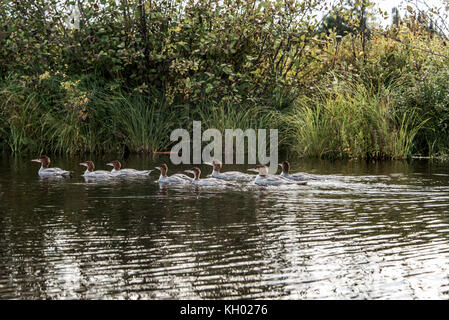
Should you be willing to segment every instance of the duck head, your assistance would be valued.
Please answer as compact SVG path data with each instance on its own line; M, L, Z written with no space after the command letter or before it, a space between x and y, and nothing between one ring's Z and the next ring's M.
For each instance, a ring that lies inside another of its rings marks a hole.
M89 160L81 163L80 164L81 166L85 166L89 172L93 172L95 167L93 162Z
M30 161L35 162L41 163L41 166L44 168L48 168L50 163L50 158L48 156L44 155L43 154L40 158L34 159Z

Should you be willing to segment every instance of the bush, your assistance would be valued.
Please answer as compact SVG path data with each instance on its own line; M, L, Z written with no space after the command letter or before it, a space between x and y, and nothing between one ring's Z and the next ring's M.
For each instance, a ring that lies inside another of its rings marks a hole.
M394 100L397 106L399 112L403 113L412 108L417 108L422 118L429 118L428 122L416 137L416 143L415 152L426 155L449 154L449 84L448 82L449 72L446 68L441 70L433 70L425 75L420 79L411 79L396 90Z

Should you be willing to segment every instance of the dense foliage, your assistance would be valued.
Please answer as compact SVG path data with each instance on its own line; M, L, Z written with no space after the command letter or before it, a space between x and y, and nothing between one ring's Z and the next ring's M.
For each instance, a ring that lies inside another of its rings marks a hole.
M138 153L169 149L169 131L181 127L190 129L192 120L201 120L206 128L280 128L281 148L294 150L303 156L401 158L416 153L433 155L448 153L449 89L447 83L449 52L443 27L429 26L436 14L426 16L410 7L408 17L401 20L396 15L392 25L385 30L368 24L373 12L369 1L345 1L340 5L331 7L318 0L241 1L237 0L179 1L126 1L89 0L85 1L24 0L0 2L0 142L2 149L11 151L72 153L121 151L124 147Z

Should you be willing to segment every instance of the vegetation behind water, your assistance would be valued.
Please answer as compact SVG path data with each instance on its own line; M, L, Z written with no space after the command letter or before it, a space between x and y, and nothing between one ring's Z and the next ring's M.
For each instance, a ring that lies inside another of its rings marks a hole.
M167 151L171 148L170 131L177 128L192 129L192 120L201 120L204 128L279 128L280 148L302 156L336 158L403 158L414 154L435 156L449 154L449 63L448 30L439 12L424 11L409 5L407 16L400 17L396 10L389 27L377 26L371 22L382 17L368 1L349 1L330 7L320 1L237 1L118 1L92 0L87 1L28 0L0 3L0 145L3 150L13 152L53 153L120 152L127 148L133 152Z

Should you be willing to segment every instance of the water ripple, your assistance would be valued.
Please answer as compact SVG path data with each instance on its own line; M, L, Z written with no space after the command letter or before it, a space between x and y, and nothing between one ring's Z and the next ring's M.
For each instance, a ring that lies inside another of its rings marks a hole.
M449 175L443 172L429 172L427 167L399 165L365 167L358 163L350 163L337 169L325 162L319 169L313 161L298 170L315 173L318 179L305 186L289 186L281 189L242 185L231 188L162 188L150 178L125 181L87 183L80 177L67 180L48 181L37 179L34 165L20 175L10 175L0 171L0 298L9 299L220 299L228 298L275 299L449 299L449 217L446 209L449 204Z

